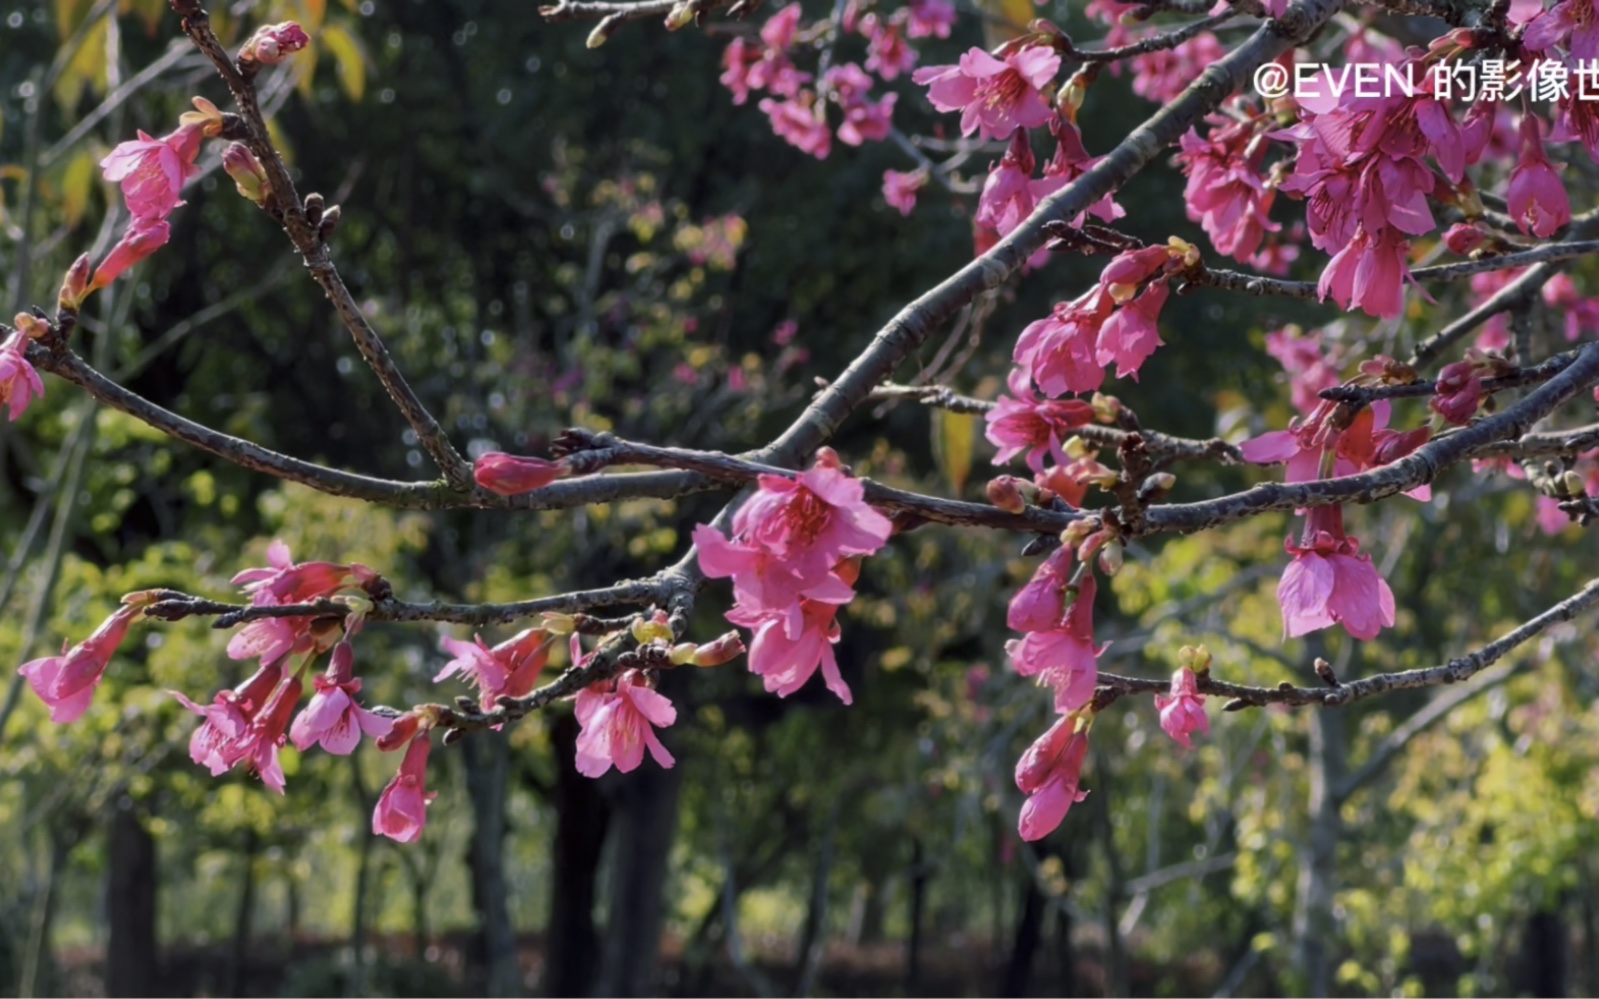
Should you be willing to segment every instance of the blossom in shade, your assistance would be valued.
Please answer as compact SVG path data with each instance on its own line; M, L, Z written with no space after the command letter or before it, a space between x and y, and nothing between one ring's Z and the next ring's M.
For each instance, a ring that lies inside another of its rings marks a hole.
M1345 310L1355 306L1380 319L1399 316L1403 306L1403 284L1412 280L1407 259L1410 244L1396 228L1385 227L1374 237L1361 225L1351 241L1334 255L1318 282L1318 294L1324 302L1329 295Z
M241 49L239 56L240 62L253 62L265 65L274 65L282 62L308 45L310 38L300 25L293 21L259 27L250 37Z
M1185 200L1189 219L1200 223L1218 251L1245 262L1259 249L1266 231L1278 232L1282 227L1267 217L1275 197L1275 189L1268 185L1261 169L1267 147L1252 122L1227 122L1202 139L1192 128L1180 139L1182 151L1176 158L1187 177Z
M483 488L502 496L516 496L539 489L569 474L570 469L565 461L513 455L501 452L487 452L478 457L474 463L474 481Z
M926 171L903 172L887 170L883 174L882 193L887 204L896 209L904 216L909 216L915 207L918 193L927 183L928 175Z
M1197 678L1192 668L1183 667L1173 674L1169 695L1157 695L1153 700L1158 710L1162 729L1184 748L1191 748L1191 734L1197 731L1209 734L1209 723L1204 707L1204 697L1198 693Z
M614 680L595 684L578 693L575 706L576 717L581 727L576 743L576 769L585 776L599 777L613 766L621 773L631 772L640 765L646 748L661 767L670 768L676 762L656 735L655 728L671 726L676 721L676 711L668 698L647 686L645 675L639 670L628 670ZM581 661L581 652L573 635L573 662Z
M907 34L912 38L936 37L947 38L956 19L956 12L953 4L945 0L910 0L906 8L907 16Z
M991 166L979 198L975 221L991 228L1001 237L1008 234L1031 214L1037 202L1030 187L1036 164L1026 128L1018 128L1011 135L1005 155Z
M1100 327L1113 311L1114 303L1094 289L1075 300L1057 304L1050 315L1025 327L1017 340L1012 359L1045 395L1054 396L1096 390L1104 381L1104 369L1095 356Z
M1349 425L1341 430L1333 426L1330 418L1337 412L1337 404L1321 400L1310 414L1292 421L1288 430L1269 432L1240 443L1240 450L1246 461L1259 464L1287 463L1285 482L1311 481L1322 477L1322 467L1327 453L1332 452L1332 476L1341 477L1383 466L1408 455L1428 440L1430 432L1425 426L1408 431L1386 429L1392 406L1387 400L1377 400L1357 413ZM1424 501L1430 499L1430 484L1405 492L1409 496Z
M89 638L69 649L65 647L60 655L33 660L17 669L41 700L49 707L51 720L57 723L70 723L84 714L92 700L93 692L102 680L111 658L125 637L130 623L141 612L139 607L122 606L100 625Z
M1052 456L1058 463L1065 464L1071 460L1064 451L1064 444L1074 429L1094 422L1092 405L1079 400L1042 400L1026 384L1025 375L1018 370L1010 376L1011 395L1001 395L995 405L985 416L987 437L999 450L992 463L1003 464L1025 452L1027 465L1036 473L1043 472L1045 458Z
M346 756L356 748L363 734L378 739L389 733L393 722L361 707L355 700L363 681L353 675L353 650L349 642L341 642L334 647L328 669L314 680L315 693L306 707L295 719L288 734L297 749L302 751L319 742L327 752Z
M1521 126L1522 145L1518 160L1511 172L1506 198L1509 213L1523 233L1530 233L1541 238L1548 237L1571 220L1571 210L1567 193L1544 150L1539 119L1531 113L1523 115Z
M1088 795L1079 786L1087 749L1087 729L1076 715L1067 715L1060 718L1026 750L1017 763L1015 778L1018 788L1029 796L1022 807L1019 818L1019 832L1024 840L1033 841L1043 838L1058 827L1073 804L1083 801Z
M1451 423L1465 426L1476 413L1484 396L1482 380L1478 372L1478 366L1473 360L1463 360L1446 365L1440 370L1436 383L1435 393L1429 400L1429 408Z
M1523 44L1533 51L1546 52L1558 45L1566 47L1574 61L1590 62L1599 57L1599 17L1592 0L1562 0L1549 10L1530 18L1523 33Z
M846 705L852 704L852 692L842 677L833 649L842 634L836 618L840 604L806 599L797 606L782 610L754 610L736 607L727 614L728 621L753 629L754 635L749 647L749 664L752 673L762 677L766 690L784 698L802 688L820 667L826 686ZM847 585L853 585L859 574L859 557L844 560L835 569L835 575Z
M41 397L44 392L44 385L38 373L26 359L26 350L28 339L23 330L19 328L9 335L0 346L0 404L8 408L9 418L13 422L20 417L34 399Z
M423 730L410 740L398 772L384 789L374 810L372 824L372 832L403 843L415 842L421 835L426 825L428 804L436 797L436 792L427 792L425 786L426 770L431 744L427 731Z
M884 19L873 13L865 16L860 23L860 32L868 38L868 53L865 65L866 69L877 74L885 81L892 81L901 73L910 71L916 64L918 57L916 50L908 45L905 36L906 26L897 19Z
M137 139L120 143L100 161L106 180L119 184L130 212L135 219L163 220L182 202L180 194L185 182L199 171L195 163L204 137L201 125L186 125L159 140L140 130Z
M193 734L190 744L191 759L197 764L207 767L214 777L226 772L239 757L234 750L236 740L243 736L254 718L261 712L285 675L284 661L280 659L262 665L253 675L237 688L219 692L210 704L201 706L176 691L169 691L184 707L207 720Z
M891 522L864 502L864 485L846 474L835 452L824 448L818 454L814 467L794 477L760 475L756 494L734 515L731 539L708 525L697 525L693 537L702 571L711 578L732 577L736 601L747 611L774 609L789 611L806 598L844 604L854 593L832 570L846 556L872 554L884 544L892 530Z
M96 268L92 279L85 290L85 294L108 286L129 268L151 255L170 240L170 226L164 219L152 216L147 217L135 216L119 241Z
M224 752L231 757L230 766L243 761L249 770L257 774L267 786L281 794L285 791L285 780L278 757L278 751L286 740L291 717L302 693L302 683L298 676L290 676L279 685L260 712L250 721L243 734L234 741L230 750Z
M1292 638L1340 623L1353 638L1368 640L1395 622L1395 606L1393 594L1374 566L1369 554L1359 552L1358 540L1345 535L1340 505L1309 508L1305 530L1298 544L1289 538L1286 547L1293 558L1282 577L1278 590L1286 637Z
M1050 556L1010 605L1006 624L1013 629L1025 632L1023 639L1007 641L1006 650L1020 676L1035 676L1055 690L1057 711L1068 712L1077 710L1091 701L1097 681L1097 659L1107 646L1093 644L1092 608L1097 586L1092 571L1085 571L1068 606L1072 551L1063 547Z
M978 48L969 49L957 65L928 67L915 71L913 81L929 87L929 99L939 111L961 111L961 131L964 136L978 132L983 139L1005 139L1018 127L1030 128L1044 125L1053 113L1041 91L1050 83L1060 66L1060 56L1049 48L1027 47L999 59Z
M768 115L770 125L775 133L802 151L820 159L825 159L831 150L831 133L811 91L802 91L798 96L780 101L769 98L760 101L758 107Z
M442 647L456 656L435 676L435 683L459 674L481 692L483 709L490 710L499 696L519 697L531 692L548 661L555 636L546 628L524 630L512 638L491 648L478 636L471 642L445 637L441 639Z

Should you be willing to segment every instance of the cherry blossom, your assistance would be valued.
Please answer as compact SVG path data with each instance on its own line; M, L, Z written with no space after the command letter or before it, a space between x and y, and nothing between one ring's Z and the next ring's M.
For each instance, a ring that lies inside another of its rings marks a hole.
M539 489L569 474L569 467L564 461L514 455L493 451L480 455L474 463L474 481L483 488L502 496L516 496Z
M44 385L38 373L26 359L26 348L29 341L23 330L19 328L9 335L0 346L0 405L7 406L10 421L15 422L35 399L44 394Z
M1157 695L1153 700L1159 713L1161 728L1184 748L1192 748L1191 733L1198 731L1209 734L1209 721L1204 709L1204 697L1198 693L1196 675L1192 669L1184 667L1173 673L1169 695Z
M1369 554L1359 552L1358 540L1345 535L1340 505L1310 508L1304 533L1298 543L1288 538L1287 549L1293 557L1282 578L1278 590L1286 637L1295 637L1340 623L1353 638L1367 640L1375 638L1382 628L1394 625L1395 605L1392 591L1378 573Z
M362 681L353 675L353 649L347 641L334 646L328 670L314 679L315 693L306 707L294 720L288 735L296 748L302 751L319 742L328 753L347 755L357 747L363 734L375 739L381 738L391 730L393 722L359 706L354 697L361 691Z
M372 832L403 843L411 843L419 839L426 826L428 805L437 797L437 792L428 792L425 787L426 768L431 746L429 735L424 729L410 740L398 772L382 792L373 813Z
M69 649L64 646L61 655L33 660L17 669L41 700L49 707L51 720L59 724L74 722L85 713L113 655L125 637L130 623L142 612L137 606L122 606L103 622L89 638Z
M1524 114L1521 125L1522 148L1516 164L1511 172L1506 199L1509 213L1523 233L1530 233L1541 238L1549 236L1572 220L1569 199L1556 171L1544 151L1539 120L1533 114Z
M203 139L204 125L185 125L167 136L157 139L140 130L137 139L120 143L100 161L106 180L120 185L129 211L135 219L163 220L182 202L180 194L185 182L199 171L195 164Z
M1063 448L1073 429L1093 422L1094 412L1090 404L1076 400L1041 400L1026 382L1025 374L1018 369L1010 377L1011 395L1002 395L985 417L987 438L1000 450L993 460L996 465L1006 463L1025 451L1027 465L1036 473L1044 471L1044 459L1049 455L1062 464L1070 461Z
M888 205L900 211L903 216L909 216L915 208L918 193L928 182L928 173L924 170L909 172L886 170L883 175L882 194Z
M629 773L640 765L646 748L660 766L671 769L675 761L656 735L655 728L671 726L676 720L676 710L665 696L647 686L645 674L637 670L629 670L612 681L604 681L580 691L576 698L575 713L581 729L577 739L576 767L584 776L599 777L613 766L621 773ZM575 634L572 639L574 663L582 659Z
M1058 827L1073 804L1083 801L1088 795L1079 786L1087 749L1087 729L1075 714L1060 718L1028 748L1018 762L1015 773L1016 786L1029 796L1021 809L1018 826L1021 837L1028 841L1040 840Z
M1051 110L1041 91L1054 77L1060 66L1060 56L1051 49L1030 47L1008 54L1002 61L979 48L971 48L955 66L926 67L913 73L912 81L929 87L929 99L939 111L961 111L961 131L964 136L977 132L984 139L1004 139L1017 127L1031 128L1041 126L1049 120Z

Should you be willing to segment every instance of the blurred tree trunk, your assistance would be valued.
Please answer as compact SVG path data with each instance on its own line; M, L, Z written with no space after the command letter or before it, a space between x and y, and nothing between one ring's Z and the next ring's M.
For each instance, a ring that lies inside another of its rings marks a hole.
M925 856L925 849L920 837L913 835L911 839L912 853L910 876L911 883L910 904L910 922L905 981L905 990L908 995L917 995L919 991L921 957L924 944L924 919L927 883L930 877L930 869Z
M1096 785L1091 799L1097 802L1094 817L1107 865L1107 882L1104 901L1103 922L1105 937L1105 995L1110 996L1130 996L1130 972L1126 950L1120 929L1120 919L1125 895L1126 876L1123 862L1115 843L1109 791L1112 784L1108 754L1096 751L1093 758L1094 774Z
M259 845L258 833L251 829L246 831L240 859L242 870L227 976L226 995L233 997L244 997L248 971L255 893L255 860Z
M1303 993L1313 996L1329 995L1335 928L1333 906L1337 885L1336 850L1342 828L1336 789L1342 781L1346 749L1345 716L1339 710L1317 710L1310 713L1310 741L1307 761L1310 785L1308 812L1310 826L1308 841L1300 851L1300 866L1293 926L1296 969L1304 984Z
M813 870L812 890L797 957L795 996L807 996L813 992L825 952L827 911L829 898L829 882L832 868L841 797L835 799Z
M509 746L501 733L486 732L461 742L474 818L474 830L468 853L476 924L468 954L468 992L494 997L516 996L520 991L515 936L509 919L503 846L507 827L506 806Z
M598 868L610 818L608 806L600 794L595 781L578 773L575 767L575 738L579 727L570 712L556 715L551 735L556 759L553 801L557 821L553 848L551 906L547 937L547 969L543 992L552 996L589 996L600 954L594 919Z
M352 999L366 995L366 958L368 922L368 899L373 847L376 837L367 821L360 824L356 877L353 892L351 919L351 963L347 983L347 995ZM357 754L347 756L351 766L352 782L363 816L370 814L375 805L364 780Z
M156 928L157 895L156 856L154 839L141 821L131 800L125 798L116 807L111 823L108 852L107 905L109 936L107 947L106 988L108 995L120 997L141 997L158 995L158 966Z
M49 830L50 850L46 875L34 898L33 918L26 949L23 955L18 994L23 999L41 995L55 995L58 991L55 981L55 964L51 950L53 926L60 894L60 880L71 852L81 835L74 827L52 825Z
M611 784L614 839L611 870L609 915L601 946L603 957L598 984L599 995L638 996L656 994L655 978L664 913L663 896L670 852L676 833L681 769L662 769L651 760L628 775L618 775Z
M1037 882L1037 878L1024 868L1025 878L1022 911L1017 923L1014 941L999 994L1010 996L1025 996L1030 994L1035 956L1042 940L1046 900Z
M1541 999L1564 997L1569 994L1570 933L1564 918L1564 898L1546 904L1544 908L1530 915L1523 929L1520 955L1514 966L1511 989L1515 994L1537 997Z

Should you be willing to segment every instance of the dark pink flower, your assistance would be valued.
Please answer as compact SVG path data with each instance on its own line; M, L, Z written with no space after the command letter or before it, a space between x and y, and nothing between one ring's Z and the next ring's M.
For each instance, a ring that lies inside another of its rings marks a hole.
M776 610L746 611L736 607L727 614L729 622L753 629L754 633L748 649L750 671L761 678L767 691L786 697L802 688L820 668L826 685L846 706L852 703L852 693L842 677L833 649L840 638L840 628L836 619L840 605L806 599L790 612Z
M404 843L416 842L426 826L428 804L436 797L436 792L427 792L425 786L426 770L431 744L427 731L423 730L410 740L399 771L383 791L373 813L372 832Z
M1077 126L1063 114L1058 112L1049 117L1049 129L1056 142L1056 149L1050 160L1045 163L1042 176L1029 182L1029 192L1036 202L1056 193L1099 161L1089 156ZM1125 211L1114 201L1111 195L1107 195L1069 223L1072 227L1081 227L1086 215L1092 215L1106 222L1113 222L1125 215ZM1030 258L1029 265L1036 261Z
M26 348L29 341L24 332L18 328L0 346L0 404L8 407L9 419L13 422L21 416L34 399L41 397L44 392L44 386L38 373L26 359Z
M909 0L906 9L908 15L907 30L909 37L914 38L932 37L947 38L956 19L956 12L953 4L945 0Z
M519 697L531 692L548 660L555 636L545 628L526 630L490 649L479 636L471 643L447 637L441 638L441 645L455 656L434 679L438 682L455 675L461 675L480 691L484 710L492 709L497 698L502 696Z
M138 607L122 606L103 622L89 638L56 656L33 660L17 669L41 700L49 707L51 720L63 724L75 721L85 713L113 655L125 637L131 621L141 613Z
M1435 393L1429 400L1429 408L1451 423L1465 426L1476 413L1484 396L1481 378L1477 372L1477 365L1468 359L1445 365L1440 371L1436 383Z
M188 710L207 719L192 735L190 746L191 759L197 764L208 767L214 777L226 772L240 757L234 748L236 741L244 735L252 721L262 710L284 678L285 670L283 660L279 659L265 664L243 684L233 690L220 691L209 705L200 706L177 691L168 691Z
M238 57L241 62L254 62L265 65L274 65L282 62L308 45L311 39L296 22L284 22L278 24L262 26L253 33L242 48Z
M1353 638L1365 640L1375 638L1382 628L1394 625L1395 607L1392 591L1376 571L1369 554L1360 553L1357 539L1345 536L1340 505L1310 508L1301 542L1287 541L1287 550L1294 556L1283 575L1278 590L1286 637L1292 638L1340 623Z
M1474 225L1463 223L1456 223L1447 230L1443 237L1445 244L1452 253L1463 256L1484 245L1488 241L1481 229Z
M1037 676L1055 691L1057 710L1064 713L1080 709L1091 701L1097 681L1097 660L1108 645L1095 646L1093 639L1092 607L1097 587L1092 571L1084 572L1071 606L1066 606L1072 552L1064 549L1053 554L1012 602L1008 616L1008 626L1026 633L1022 639L1007 641L1006 650L1020 676Z
M885 20L874 14L869 14L860 22L860 32L868 38L868 54L865 65L865 69L877 73L884 81L893 81L900 73L911 71L918 59L918 53L907 44L904 24L897 19Z
M475 459L473 472L475 483L484 488L501 496L516 496L539 489L569 474L569 466L562 460L553 461L536 457L516 456L501 452L488 452Z
M676 720L676 711L668 698L647 686L644 673L631 669L612 681L604 681L579 692L576 698L575 711L581 730L577 738L576 769L585 776L599 777L613 766L621 773L630 772L640 766L646 747L660 766L671 769L675 761L656 735L655 728L671 726ZM582 654L573 635L573 662L579 661Z
M146 258L170 240L170 228L167 222L155 216L145 217L136 216L131 221L121 240L116 244L95 270L93 277L84 294L106 287L130 267Z
M1012 133L1005 155L991 166L980 195L974 220L995 230L999 237L1006 236L1031 214L1036 204L1031 185L1036 164L1026 128L1018 128Z
M1071 461L1062 448L1074 429L1093 422L1094 412L1090 404L1077 400L1040 400L1026 382L1025 374L1019 370L1012 373L1010 387L1013 395L1002 395L985 417L987 438L1000 450L992 462L1002 465L1025 451L1027 465L1036 473L1043 472L1045 457L1050 456L1063 465Z
M1536 52L1545 52L1557 46L1565 46L1575 61L1590 62L1599 57L1599 16L1595 10L1593 0L1562 0L1549 10L1533 18L1527 23L1522 39L1524 46Z
M1014 348L1013 360L1045 395L1051 396L1094 391L1103 383L1104 369L1095 356L1100 328L1114 310L1114 303L1096 288L1074 301L1056 304L1051 315L1024 328Z
M883 176L882 194L885 200L891 207L898 209L903 216L908 216L914 209L918 193L928 180L928 174L924 169L909 173L887 170Z
M1289 379L1293 405L1301 412L1310 413L1321 403L1319 391L1339 384L1339 367L1336 353L1323 353L1321 331L1306 335L1295 325L1266 335L1266 352L1282 365Z
M929 100L941 111L961 111L961 134L970 135L977 131L984 139L1004 139L1017 127L1033 128L1045 124L1053 113L1041 91L1054 77L1060 66L1060 56L1049 48L1031 47L1009 54L1002 61L978 48L969 49L956 66L936 66L917 70L912 77L915 83L929 86Z
M1187 176L1185 199L1189 219L1200 223L1218 251L1245 262L1259 249L1266 231L1280 231L1282 227L1268 218L1276 190L1268 185L1261 169L1267 145L1252 122L1228 122L1202 139L1192 129L1181 138L1181 153L1176 158Z
M285 789L285 779L278 758L278 751L286 740L286 735L294 709L302 693L302 683L298 676L289 676L277 689L259 713L250 721L243 734L234 740L230 749L223 752L229 759L230 767L244 761L249 770L259 775L266 785L282 795Z
M1170 291L1161 274L1172 258L1168 246L1158 245L1120 254L1105 268L1100 278L1100 288L1118 307L1101 325L1096 340L1096 362L1103 367L1115 361L1117 378L1131 376L1136 380L1139 368L1161 343L1155 321Z
M363 682L353 675L353 649L347 641L334 646L328 670L315 678L315 693L305 709L295 719L289 731L290 740L302 752L319 741L325 750L336 755L348 755L357 747L363 733L375 739L381 738L391 730L393 722L359 706L355 699Z
M1521 126L1522 145L1520 155L1509 180L1507 199L1509 213L1523 233L1530 233L1541 238L1548 237L1571 220L1569 199L1556 171L1545 154L1539 121L1535 114L1523 114Z
M887 138L892 128L892 113L898 94L889 93L876 103L862 100L845 109L845 119L838 128L838 138L847 145L858 146L869 141L881 141Z
M1385 228L1373 239L1364 227L1360 227L1351 241L1332 258L1319 280L1318 289L1322 301L1330 295L1344 310L1356 306L1377 318L1397 317L1403 309L1403 282L1411 280L1408 259L1409 243L1397 229Z
M846 556L872 554L884 544L892 530L892 522L865 503L863 484L845 474L835 452L823 448L812 468L791 479L774 475L760 475L758 492L734 515L731 540L707 525L699 525L693 534L701 568L711 578L732 577L737 603L747 611L790 610L805 598L832 603L847 603L854 591L832 571Z
M760 101L758 107L768 115L770 124L776 134L801 150L820 159L825 159L830 152L831 132L810 91L803 91L800 96L780 101L769 98Z
M180 195L184 182L199 171L195 164L203 139L203 126L190 124L160 139L156 139L139 130L138 139L122 142L100 161L106 180L120 185L129 210L135 219L163 220L182 202Z
M1024 840L1033 841L1043 838L1058 827L1073 804L1083 801L1088 795L1079 786L1087 749L1087 729L1076 715L1061 717L1027 749L1018 762L1014 776L1018 788L1029 796L1019 815L1019 833Z
M1184 748L1191 748L1191 733L1198 731L1209 734L1209 723L1204 708L1204 697L1198 693L1196 677L1192 669L1184 667L1173 674L1169 695L1157 695L1153 700L1159 712L1161 728Z
M1543 288L1541 293L1545 302L1565 317L1564 331L1567 341L1576 341L1585 332L1599 332L1599 300L1581 295L1571 277L1563 272L1550 278Z
M1203 32L1172 49L1164 49L1134 57L1128 62L1132 73L1132 88L1135 93L1147 99L1161 103L1171 103L1211 65L1226 55L1227 51L1214 34Z

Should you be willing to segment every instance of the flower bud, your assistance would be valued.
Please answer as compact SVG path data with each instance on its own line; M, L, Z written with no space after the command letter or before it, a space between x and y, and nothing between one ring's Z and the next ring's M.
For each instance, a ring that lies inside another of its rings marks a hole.
M1574 498L1586 496L1586 484L1583 476L1576 471L1568 469L1563 474L1561 482L1565 494Z
M1208 672L1213 658L1205 645L1198 646L1183 646L1178 652L1178 661L1180 668L1188 669L1197 674L1202 675Z
M135 607L146 607L158 602L162 599L162 590L151 589L131 592L126 594L121 598L121 602L124 606Z
M1091 534L1080 543L1076 551L1077 561L1084 563L1089 562L1100 549L1111 539L1112 535L1105 529L1101 528Z
M669 11L665 20L665 27L670 31L676 31L693 23L696 15L694 3L685 0L678 3Z
M1098 555L1098 567L1101 572L1108 577L1116 574L1124 563L1124 548L1120 541L1114 539L1107 542L1101 549Z
M576 619L571 615L553 612L545 612L541 615L544 629L555 635L563 636L572 634L576 629Z
M1192 268L1200 262L1200 252L1196 246L1176 236L1171 236L1168 241L1168 248L1172 257L1181 261L1184 268Z
M241 49L238 58L241 63L254 63L262 65L277 65L307 46L311 39L296 22L284 22L279 24L263 26L252 35Z
M1091 518L1085 517L1074 521L1061 532L1060 539L1063 545L1073 547L1078 545L1098 528L1098 520Z
M655 641L670 642L673 637L672 629L662 621L638 619L632 623L630 630L633 637L641 646Z
M92 261L88 254L82 254L73 264L66 273L58 297L58 308L65 311L74 312L78 309L86 292L92 271Z
M334 205L327 208L317 228L317 237L320 242L326 243L331 237L340 222L342 211L340 205Z
M1006 475L991 480L986 487L987 498L993 506L1014 514L1019 514L1025 511L1027 503L1015 477Z
M15 329L21 332L27 339L40 340L50 332L51 328L50 324L29 313L19 313L14 317L13 324Z
M1095 391L1090 401L1095 420L1100 423L1111 424L1117 422L1124 408L1118 398Z
M1068 456L1075 460L1081 460L1089 457L1096 453L1096 449L1082 438L1074 435L1064 443L1063 449Z
M501 496L516 496L539 489L568 474L569 468L564 460L553 461L534 457L516 456L500 452L488 452L479 457L474 464L474 480L480 486Z
M415 710L395 719L389 732L375 741L378 749L383 752L391 752L407 744L422 728L422 719Z
M1464 223L1456 223L1444 233L1444 243L1452 253L1463 256L1484 245L1488 238L1475 226Z
M224 114L211 102L203 97L196 96L191 99L196 110L184 112L179 117L180 125L200 125L202 135L209 138L215 138L221 135L225 126Z
M269 181L262 165L253 153L243 143L234 142L227 147L222 156L223 169L235 182L240 194L258 206L263 205L271 194Z
M700 667L712 667L724 664L745 653L746 648L738 631L730 631L709 643L700 645L692 659L694 665Z
M1175 486L1176 480L1175 475L1169 472L1158 472L1147 477L1140 486L1138 493L1138 499L1142 502L1152 502L1166 495Z
M669 660L675 667L691 663L699 647L691 643L679 643L671 648L669 652Z

